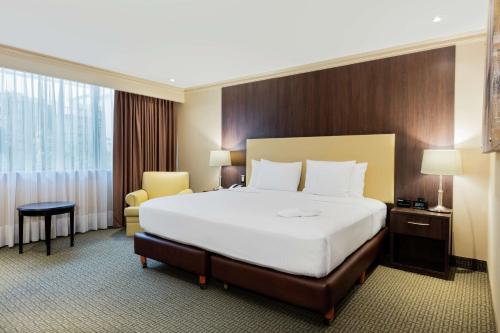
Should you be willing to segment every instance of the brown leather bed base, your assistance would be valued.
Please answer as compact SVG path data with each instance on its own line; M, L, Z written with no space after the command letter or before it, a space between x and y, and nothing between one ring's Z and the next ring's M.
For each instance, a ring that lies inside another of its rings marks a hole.
M314 278L289 274L227 258L219 255L213 254L198 248L181 244L144 233L136 233L134 240L135 253L141 255L141 261L145 267L146 258L154 259L181 268L199 275L200 286L205 287L205 277L210 274L214 277L223 281L225 286L230 284L245 288L277 299L321 313L328 324L333 319L335 314L334 307L348 292L356 282L365 283L366 271L381 253L387 230L386 227L352 254L338 267L328 275L322 278Z
M140 255L140 260L145 269L147 266L147 258L153 259L185 270L194 273L198 275L198 283L202 289L206 289L206 278L209 274L210 270L209 259L209 254L204 250L194 247L178 243L155 236L147 233L140 232L135 234L134 239L134 250L136 254Z

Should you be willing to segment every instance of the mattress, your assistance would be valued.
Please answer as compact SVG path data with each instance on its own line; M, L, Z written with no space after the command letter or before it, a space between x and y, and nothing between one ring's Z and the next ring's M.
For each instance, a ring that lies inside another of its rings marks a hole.
M141 205L139 213L141 227L148 233L181 243L194 246L238 260L287 273L319 278L327 275L344 261L347 257L378 232L385 224L386 206L382 201L366 198L338 198L314 195L301 192L267 191L244 188L233 190L225 190L157 198L148 201ZM320 211L318 216L285 218L278 216L278 212L292 208Z

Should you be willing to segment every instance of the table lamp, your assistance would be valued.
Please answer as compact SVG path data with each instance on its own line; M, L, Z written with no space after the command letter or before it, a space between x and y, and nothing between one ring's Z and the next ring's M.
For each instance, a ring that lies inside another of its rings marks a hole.
M219 186L215 189L219 190L222 189L221 182L222 175L221 174L221 170L222 166L230 166L231 162L230 151L222 150L215 150L210 152L209 165L215 167L219 167Z
M442 176L445 175L458 175L462 173L462 164L460 151L452 149L424 149L421 169L421 173L431 175L439 175L438 205L428 209L431 211L448 213L452 210L443 205L443 199Z

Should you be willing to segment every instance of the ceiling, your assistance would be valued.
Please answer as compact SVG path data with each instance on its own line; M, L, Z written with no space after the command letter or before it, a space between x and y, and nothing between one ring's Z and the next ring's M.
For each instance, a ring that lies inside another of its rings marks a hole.
M124 0L0 0L0 43L142 78L182 87L190 87L227 80L399 45L482 30L486 28L488 0L350 0ZM443 19L437 23L432 22L436 15Z

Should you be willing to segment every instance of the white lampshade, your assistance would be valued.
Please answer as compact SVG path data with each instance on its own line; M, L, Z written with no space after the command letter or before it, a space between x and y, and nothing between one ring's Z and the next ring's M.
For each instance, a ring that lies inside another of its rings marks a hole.
M210 151L209 166L218 166L216 167L225 166L230 166L231 162L230 151L220 150Z
M461 155L459 150L449 149L448 150L442 149L427 149L423 151L423 156L421 168L421 174L438 175L458 175L462 173L462 166Z

